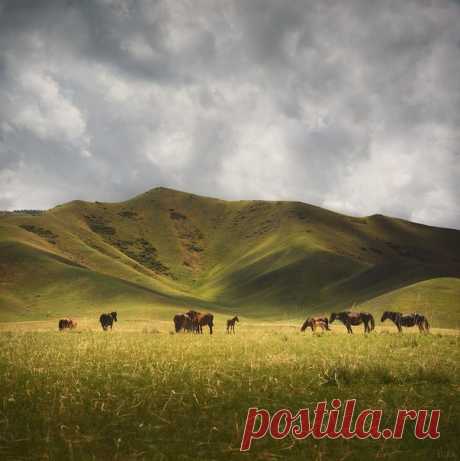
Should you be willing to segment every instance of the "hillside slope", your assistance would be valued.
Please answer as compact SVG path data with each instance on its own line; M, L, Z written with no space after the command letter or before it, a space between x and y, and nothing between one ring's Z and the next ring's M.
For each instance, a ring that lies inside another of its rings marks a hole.
M353 302L365 303L377 297L429 279L446 278L448 284L456 284L460 275L460 231L431 227L378 215L362 218L349 217L300 202L224 201L158 187L123 203L109 203L74 201L41 213L6 213L0 216L0 320L20 318L40 318L44 315L120 305L135 311L140 305L145 312L156 312L167 305L171 309L190 304L257 315L302 315L306 312L348 307Z

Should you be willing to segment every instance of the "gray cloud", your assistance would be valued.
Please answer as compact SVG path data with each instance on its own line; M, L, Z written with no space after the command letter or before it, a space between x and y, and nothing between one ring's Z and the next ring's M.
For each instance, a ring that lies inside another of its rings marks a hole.
M460 182L460 79L460 4L453 1L296 1L175 1L0 1L0 208L45 208L76 198L91 200L121 200L158 185L229 199L251 198L300 200L356 215L383 213L430 224L460 228Z

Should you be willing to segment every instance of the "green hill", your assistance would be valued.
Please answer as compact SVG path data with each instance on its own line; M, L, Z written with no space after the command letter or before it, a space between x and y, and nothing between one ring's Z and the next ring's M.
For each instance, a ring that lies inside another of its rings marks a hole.
M109 203L74 201L43 212L2 213L0 217L0 320L37 319L62 315L77 315L116 307L127 315L163 316L189 305L262 317L301 317L306 313L348 308L355 301L368 307L388 305L396 309L413 309L414 299L425 309L442 310L443 314L434 317L434 323L440 325L459 324L460 231L426 226L379 215L362 218L350 217L298 202L224 201L158 187L123 203Z

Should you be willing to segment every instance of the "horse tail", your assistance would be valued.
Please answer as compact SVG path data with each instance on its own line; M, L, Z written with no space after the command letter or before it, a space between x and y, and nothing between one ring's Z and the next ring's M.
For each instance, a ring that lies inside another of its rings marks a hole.
M370 320L369 318L370 322L370 331L371 331L375 329L375 321L373 316L371 315L373 314L369 314Z
M301 332L305 331L306 327L307 329L308 323L308 319L306 319L304 323L302 325L300 330Z
M426 317L423 317L423 323L425 328L427 332L429 332L430 326L428 321Z

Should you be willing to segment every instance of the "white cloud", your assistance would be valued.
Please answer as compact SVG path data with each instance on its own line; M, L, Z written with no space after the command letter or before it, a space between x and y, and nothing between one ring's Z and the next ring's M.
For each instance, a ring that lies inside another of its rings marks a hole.
M62 93L58 83L49 75L38 69L28 69L24 71L20 70L19 79L20 87L16 96L13 96L16 102L15 113L12 117L12 122L16 127L27 129L43 140L49 139L66 141L76 145L89 145L89 140L86 130L86 122L80 110L68 99Z

